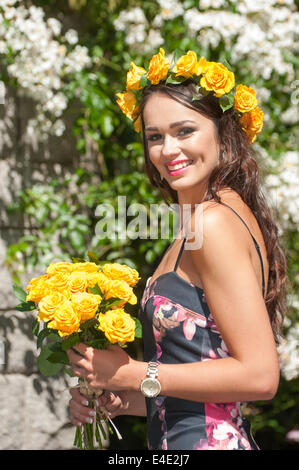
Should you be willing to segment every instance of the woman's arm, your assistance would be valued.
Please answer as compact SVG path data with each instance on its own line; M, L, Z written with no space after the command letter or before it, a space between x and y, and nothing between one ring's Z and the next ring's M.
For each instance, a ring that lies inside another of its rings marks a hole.
M230 353L230 357L219 359L181 365L159 365L159 374L162 385L162 394L205 402L246 401L272 398L276 394L279 378L279 369L275 341L260 286L253 269L248 250L247 231L240 231L239 226L222 211L213 209L205 213L203 227L203 243L200 249L191 251L193 262L199 274L210 310L219 331Z
M158 368L163 395L201 402L249 401L272 398L276 394L279 378L279 368L274 338L261 290L251 263L245 232L240 230L240 224L236 224L219 209L208 211L204 216L204 232L202 248L191 251L193 260L200 276L209 308L229 352L229 357L185 364L161 364ZM84 376L90 381L91 386L113 390L129 390L138 392L142 380L146 375L147 363L133 360L119 346L113 346L104 351L98 351L81 344L75 347L85 356L81 358L71 351L69 355L75 375Z

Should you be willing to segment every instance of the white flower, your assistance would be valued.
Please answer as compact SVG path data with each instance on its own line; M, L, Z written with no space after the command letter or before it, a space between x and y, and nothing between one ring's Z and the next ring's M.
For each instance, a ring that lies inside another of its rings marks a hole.
M204 9L215 8L219 8L223 6L226 6L226 0L200 0L199 5L200 3L200 8Z
M62 136L66 128L65 124L61 119L57 119L53 125L52 128L52 132L54 135L58 137Z
M162 18L166 20L175 18L184 14L184 9L181 3L176 0L158 0L158 2L161 8L161 10L160 14Z
M62 135L64 128L61 120L56 121L67 107L67 97L61 92L64 74L80 71L91 63L87 48L77 45L78 36L75 30L71 29L67 32L64 39L69 45L77 44L70 52L68 47L53 38L61 34L62 24L55 18L46 19L42 8L31 6L27 8L20 2L1 0L0 4L2 9L0 15L0 53L6 53L7 48L11 49L15 60L7 66L8 75L16 79L18 83L18 94L33 99L36 103L36 116L28 121L24 139L36 147L36 140L45 141L48 134ZM4 19L9 21L4 27Z
M56 36L60 35L62 27L61 23L55 18L49 18L47 21L48 26L50 27L54 35Z
M295 228L299 226L299 153L295 151L290 151L282 155L280 159L273 168L275 168L275 174L268 175L265 179L265 184L269 200L276 209L277 213L281 218L280 222L282 225L282 229Z
M74 29L70 29L66 32L65 37L66 41L70 44L76 44L78 41L78 33Z
M114 24L115 29L119 31L125 31L129 25L131 23L147 25L147 20L142 9L138 7L134 8L130 9L132 10L123 10L120 14L117 19L115 19L113 24Z
M278 347L278 352L280 365L282 373L287 380L291 380L297 378L299 374L299 323L290 328L287 334L286 338L283 339Z
M57 117L61 115L63 110L67 107L67 100L64 94L62 93L58 93L52 97L44 106L44 109L53 113Z
M294 105L292 106L291 106L285 111L281 114L281 119L283 123L292 125L293 124L297 124L295 123L299 122L299 112L298 105Z

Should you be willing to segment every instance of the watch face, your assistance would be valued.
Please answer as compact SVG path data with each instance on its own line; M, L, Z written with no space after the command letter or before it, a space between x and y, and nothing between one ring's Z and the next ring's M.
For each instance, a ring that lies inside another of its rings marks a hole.
M160 383L157 379L151 378L147 378L142 381L141 386L141 390L145 396L149 398L157 396L160 392L161 391L161 387Z

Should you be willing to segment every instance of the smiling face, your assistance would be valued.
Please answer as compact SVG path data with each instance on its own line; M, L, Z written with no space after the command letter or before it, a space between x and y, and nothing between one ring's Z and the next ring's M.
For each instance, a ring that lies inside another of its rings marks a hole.
M149 97L144 108L143 116L145 128L145 134L150 160L159 172L166 180L172 189L177 190L179 203L200 203L207 189L210 175L219 161L219 153L220 149L217 139L217 132L213 120L191 109L162 93L156 92Z

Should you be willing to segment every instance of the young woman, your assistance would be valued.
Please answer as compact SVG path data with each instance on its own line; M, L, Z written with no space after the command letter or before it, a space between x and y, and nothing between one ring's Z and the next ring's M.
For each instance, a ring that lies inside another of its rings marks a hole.
M182 223L180 234L169 247L153 275L147 282L142 299L139 313L143 328L144 361L136 361L117 345L105 351L99 351L81 344L68 353L75 375L85 377L93 388L109 390L98 401L114 416L125 414L147 416L148 448L169 450L220 449L259 449L251 435L248 422L241 414L241 402L273 399L280 381L276 346L285 308L286 288L286 260L278 240L277 229L261 190L258 167L250 145L259 131L253 121L256 104L246 92L255 97L252 88L237 89L233 106L223 111L220 99L234 87L234 79L228 69L213 82L212 75L219 64L197 59L195 53L190 51L178 61L172 72L162 50L151 61L146 81L139 81L145 70L132 65L131 74L127 81L127 94L132 93L141 101L131 109L121 107L128 117L135 120L138 113L143 136L146 171L152 184L159 187L165 201L178 203L182 214L186 204L190 209L190 228L193 234L199 231L197 214L199 209L202 223L202 244L195 249L188 249L189 237ZM74 425L93 419L82 395L75 389L71 389L70 416ZM166 79L174 74L180 75L181 82ZM245 95L237 100L240 89Z

